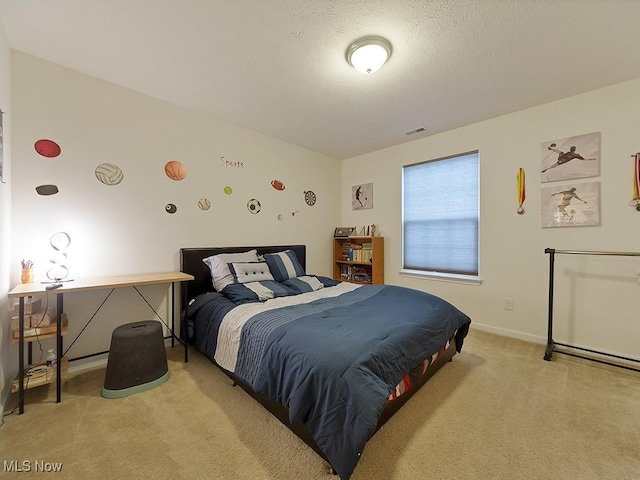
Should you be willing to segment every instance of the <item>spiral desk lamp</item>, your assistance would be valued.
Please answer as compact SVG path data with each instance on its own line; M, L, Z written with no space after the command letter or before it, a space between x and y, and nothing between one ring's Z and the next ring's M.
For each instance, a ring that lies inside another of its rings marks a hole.
M52 235L50 239L50 244L54 251L50 259L51 266L47 272L47 277L55 283L66 281L69 274L69 271L67 265L67 254L66 250L70 244L70 236L65 232L57 232Z

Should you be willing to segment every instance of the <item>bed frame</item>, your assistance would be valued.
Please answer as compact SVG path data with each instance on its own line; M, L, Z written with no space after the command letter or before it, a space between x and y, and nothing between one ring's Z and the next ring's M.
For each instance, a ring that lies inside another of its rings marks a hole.
M209 268L201 259L221 253L238 253L253 249L257 250L259 254L274 253L289 249L294 251L303 268L306 268L306 245L286 245L282 246L217 247L203 248L181 248L180 253L180 263L181 271L194 276L194 280L182 282L181 297L181 312L184 312L189 300L200 294L212 291L212 283ZM321 449L317 445L309 431L301 424L290 424L288 409L254 390L234 374L222 368L212 361L212 363L230 377L234 385L238 385L262 405L325 460L329 463ZM451 360L456 353L455 336L451 341L449 346L427 369L418 381L413 382L410 388L396 399L388 403L379 417L376 431L382 427L441 367ZM188 348L189 342L185 341L185 363L188 360ZM180 336L185 340L184 329L181 322Z

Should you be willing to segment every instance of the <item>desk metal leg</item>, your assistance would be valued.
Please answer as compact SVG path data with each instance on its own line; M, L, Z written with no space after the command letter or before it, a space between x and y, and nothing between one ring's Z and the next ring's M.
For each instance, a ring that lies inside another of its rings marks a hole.
M57 310L56 317L57 325L57 335L56 333L57 345L56 380L56 403L61 403L61 391L62 363L63 344L62 339L62 321L61 321L63 309L63 293L57 293Z
M171 304L170 302L171 308L172 321L171 334L171 347L173 348L175 345L175 309L174 305L175 293L175 282L172 282L171 285Z
M18 374L19 384L18 396L19 406L19 414L24 413L24 297L19 297L19 370Z

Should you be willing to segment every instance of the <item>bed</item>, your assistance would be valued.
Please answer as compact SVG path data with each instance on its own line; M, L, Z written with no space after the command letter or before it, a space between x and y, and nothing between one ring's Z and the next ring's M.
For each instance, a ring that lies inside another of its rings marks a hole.
M194 276L194 280L182 283L181 298L182 315L181 334L186 346L185 361L191 344L267 409L330 464L333 471L343 480L351 476L369 439L437 371L460 351L471 322L468 316L441 298L416 290L390 285L357 285L307 273L305 245L277 246L186 248L180 250L181 270Z

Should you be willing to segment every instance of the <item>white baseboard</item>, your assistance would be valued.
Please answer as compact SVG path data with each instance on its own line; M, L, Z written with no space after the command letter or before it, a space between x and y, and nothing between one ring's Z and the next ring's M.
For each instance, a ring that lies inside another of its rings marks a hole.
M498 335L503 336L514 338L533 343L546 345L547 341L546 337L539 336L521 332L511 330L487 325L480 324L474 321L471 325L471 329L475 329Z

